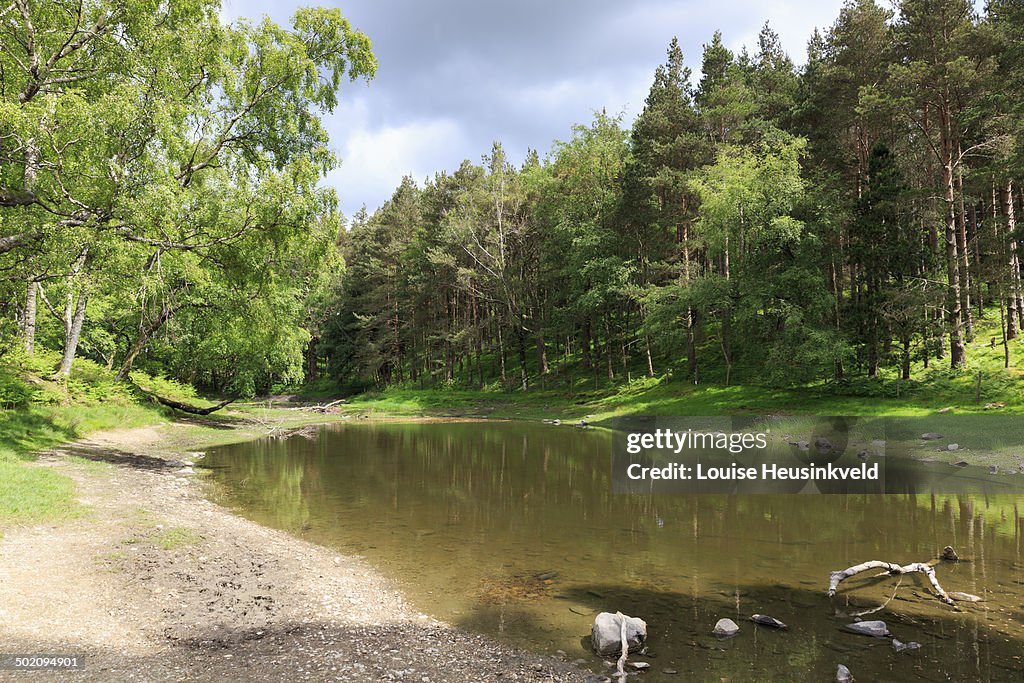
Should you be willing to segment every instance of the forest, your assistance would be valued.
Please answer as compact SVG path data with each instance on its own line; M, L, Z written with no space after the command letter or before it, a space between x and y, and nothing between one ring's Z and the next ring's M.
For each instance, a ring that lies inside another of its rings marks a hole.
M55 377L73 378L75 358L86 358L125 379L136 369L185 381L212 393L249 396L303 384L347 392L392 386L489 388L513 392L585 384L610 386L646 375L695 384L789 386L879 378L885 372L906 381L924 371L966 372L973 341L998 349L1006 369L1018 358L1024 311L1018 218L1024 206L1024 2L990 0L979 15L969 0L903 0L891 11L870 0L848 1L831 27L808 37L806 62L797 67L767 23L752 48L730 52L720 32L709 37L697 61L672 40L635 121L602 109L550 147L513 164L498 141L480 158L420 181L407 176L380 209L345 218L323 176L337 163L319 118L335 108L347 82L372 79L377 65L368 39L334 10L300 9L289 28L266 21L223 24L213 3L16 2L0 18L0 363L52 353Z

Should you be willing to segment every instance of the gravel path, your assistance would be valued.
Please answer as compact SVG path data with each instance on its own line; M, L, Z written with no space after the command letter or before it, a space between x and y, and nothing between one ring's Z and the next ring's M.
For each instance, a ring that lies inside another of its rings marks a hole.
M59 673L0 671L0 680L139 681L439 681L466 682L511 681L592 682L605 679L560 660L515 650L482 636L461 631L417 612L386 579L357 557L344 556L245 520L204 499L188 467L160 453L161 431L151 429L113 431L42 456L36 466L52 467L72 477L88 510L82 518L56 525L9 529L0 543L0 653L73 653L85 656L85 670Z

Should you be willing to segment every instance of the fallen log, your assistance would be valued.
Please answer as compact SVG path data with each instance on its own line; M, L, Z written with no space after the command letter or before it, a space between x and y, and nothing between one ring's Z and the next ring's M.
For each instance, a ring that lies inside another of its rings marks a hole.
M237 400L237 397L230 398L219 403L215 406L204 408L189 405L185 403L163 397L142 388L133 382L130 384L139 392L145 396L163 405L179 411L194 415L203 416L209 415L223 408Z
M343 398L330 402L331 403L303 407L299 409L309 412L326 413L339 404L347 404L349 401Z
M221 402L214 406L206 408L200 408L176 401L155 395L151 395L161 404L176 410L187 413L202 416L208 415L223 408L237 400L237 397L228 399Z
M939 599L946 604L955 605L954 601L939 584L933 566L929 563L920 562L903 565L875 560L871 560L848 568L844 570L831 572L828 593L828 597L833 597L837 590L839 583L848 578L872 569L881 569L885 571L881 575L886 574L896 576L912 573L922 573L927 576Z

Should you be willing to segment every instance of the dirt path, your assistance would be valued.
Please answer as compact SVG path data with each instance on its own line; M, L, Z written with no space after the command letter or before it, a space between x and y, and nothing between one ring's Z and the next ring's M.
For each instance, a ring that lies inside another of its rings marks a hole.
M52 467L73 478L87 511L82 518L56 525L8 529L0 543L0 653L77 654L85 657L84 671L53 673L0 671L0 680L149 681L452 681L593 681L602 679L554 658L523 653L431 619L409 606L389 582L358 558L344 556L243 519L204 499L189 467L164 449L173 426L108 432L42 456L36 466Z

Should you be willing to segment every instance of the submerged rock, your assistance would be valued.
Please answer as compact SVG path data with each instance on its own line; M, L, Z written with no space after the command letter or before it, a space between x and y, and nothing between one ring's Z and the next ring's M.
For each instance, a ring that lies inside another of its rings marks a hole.
M905 643L897 639L893 639L892 645L896 653L915 650L921 648L921 644L917 642L913 641Z
M625 619L628 648L629 652L636 652L642 649L647 636L647 626L645 621L641 619L624 615L602 612L596 617L592 627L592 646L596 653L602 656L621 655L621 635L622 619Z
M845 665L839 664L837 668L836 677L835 679L837 683L850 683L854 680L851 672Z
M720 637L730 637L736 635L740 630L738 625L732 620L728 618L724 618L719 620L718 621L713 630L713 634Z
M979 596L963 592L956 591L948 592L948 596L954 600L966 602L982 602L984 599Z
M891 634L887 627L886 622L876 620L874 621L865 621L857 622L846 625L846 629L856 633L880 638L890 636Z
M780 629L787 629L788 626L776 618L767 615L755 614L750 617L751 621L763 626Z

